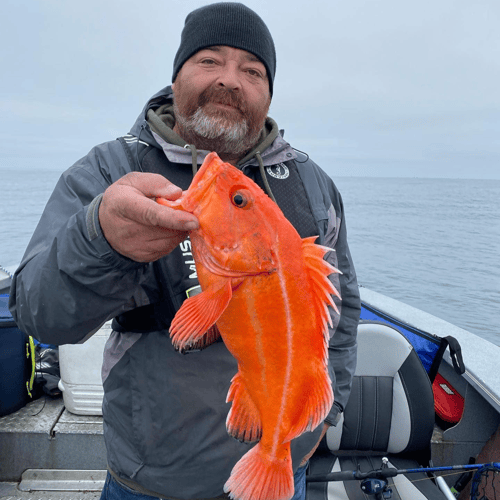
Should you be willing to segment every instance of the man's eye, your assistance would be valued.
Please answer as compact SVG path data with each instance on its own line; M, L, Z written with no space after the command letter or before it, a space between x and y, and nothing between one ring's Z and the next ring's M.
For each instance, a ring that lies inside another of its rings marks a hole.
M258 77L262 77L261 73L259 71L252 69L248 69L247 72L252 76Z
M209 64L207 65L215 64L215 61L211 59L205 59L200 62L203 64Z

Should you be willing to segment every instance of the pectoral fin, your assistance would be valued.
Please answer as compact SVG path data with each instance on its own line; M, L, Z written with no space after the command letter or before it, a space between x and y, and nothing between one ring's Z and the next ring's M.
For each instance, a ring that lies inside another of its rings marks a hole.
M182 351L197 346L203 347L216 340L217 337L209 334L204 343L203 339L205 334L215 323L223 313L231 299L232 295L231 279L221 279L207 288L201 293L190 298L185 301L175 316L170 327L170 335L174 347Z
M200 338L200 339L186 347L182 350L185 351L201 350L216 342L220 337L220 333L218 329L216 324L213 324Z

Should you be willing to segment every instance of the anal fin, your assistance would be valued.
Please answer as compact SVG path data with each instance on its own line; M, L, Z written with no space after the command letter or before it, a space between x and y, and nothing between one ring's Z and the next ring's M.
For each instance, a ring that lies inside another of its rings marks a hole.
M233 437L244 442L251 442L258 441L261 437L262 433L261 420L258 410L248 393L245 383L239 371L233 378L231 384L227 397L226 402L233 402L226 421L226 427L229 434Z

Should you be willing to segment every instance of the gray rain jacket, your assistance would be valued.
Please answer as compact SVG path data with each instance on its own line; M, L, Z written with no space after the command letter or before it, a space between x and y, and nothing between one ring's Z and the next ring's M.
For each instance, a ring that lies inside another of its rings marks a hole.
M160 173L185 190L190 184L192 155L200 164L207 152L196 152L182 147L182 141L172 144L171 136L161 138L161 130L147 122L148 110L157 111L172 101L171 87L167 87L154 96L145 107L129 134L94 148L62 175L46 207L13 281L10 300L11 311L19 327L44 343L63 344L80 342L113 317L113 332L105 348L103 371L104 399L103 404L104 432L110 469L118 475L164 497L184 499L219 497L233 466L252 445L232 439L225 430L225 421L230 405L225 401L231 379L237 370L236 362L220 341L203 350L183 355L174 350L168 335L169 323L183 300L198 284L188 239L167 256L154 263L138 263L118 254L106 241L99 226L98 209L102 194L107 187L132 170ZM329 352L335 402L326 421L334 425L347 401L356 364L356 336L360 307L359 291L346 239L346 228L341 197L331 179L306 156L295 152L277 133L276 124L269 119L266 128L277 136L259 155L244 160L238 167L263 187L262 173L282 210L303 237L319 235L317 242L337 250L326 258L344 274L332 276L342 296L340 319L334 312ZM317 441L322 426L292 441L292 452L294 469Z

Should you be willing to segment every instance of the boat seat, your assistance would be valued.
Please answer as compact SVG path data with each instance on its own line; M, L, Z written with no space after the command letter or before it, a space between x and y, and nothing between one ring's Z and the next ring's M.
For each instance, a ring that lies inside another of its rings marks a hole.
M382 457L388 457L390 467L405 469L429 466L431 437L433 432L435 418L432 386L428 376L418 356L409 342L395 329L387 325L375 322L362 322L358 328L358 353L357 366L348 403L336 427L331 427L327 432L325 441L311 459L308 475L326 474L332 472L359 470L365 472L382 467ZM424 473L397 476L388 480L393 500L445 500L446 498L434 481ZM307 482L307 500L368 500L376 497L366 495L361 489L359 480L339 482Z

